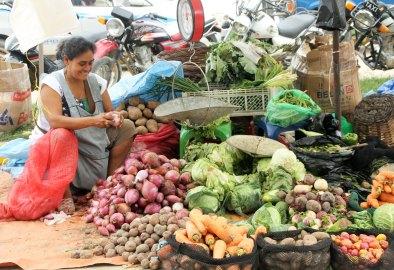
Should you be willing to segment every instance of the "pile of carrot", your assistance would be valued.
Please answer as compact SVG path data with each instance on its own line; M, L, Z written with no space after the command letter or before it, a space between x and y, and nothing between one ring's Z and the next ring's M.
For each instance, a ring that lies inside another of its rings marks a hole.
M199 246L214 258L219 259L231 256L240 256L246 254L252 253L255 241L247 236L248 229L244 226L237 226L231 223L224 217L213 215L204 215L200 209L192 209L189 214L189 219L186 223L186 228L177 230L175 233L175 239L179 242ZM257 233L266 233L265 228L259 228Z
M372 188L371 192L367 197L367 201L360 204L361 207L365 209L371 207L377 208L382 205L386 203L394 203L394 172L382 171L375 178L372 182Z

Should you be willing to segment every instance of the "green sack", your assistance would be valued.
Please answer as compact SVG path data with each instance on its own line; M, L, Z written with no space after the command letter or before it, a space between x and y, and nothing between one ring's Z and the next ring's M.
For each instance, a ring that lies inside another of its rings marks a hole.
M312 117L318 115L321 111L320 107L305 93L299 90L293 89L291 90L285 90L275 96L269 101L267 109L267 119L269 123L283 127L287 127Z

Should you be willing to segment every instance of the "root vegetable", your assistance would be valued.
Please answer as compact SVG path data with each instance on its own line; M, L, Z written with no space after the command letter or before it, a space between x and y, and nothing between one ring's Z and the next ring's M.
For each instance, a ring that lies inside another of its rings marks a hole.
M118 238L117 240L117 244L124 246L127 242L129 240L127 238L122 236L123 237Z
M166 241L170 236L171 238L172 233L169 231L165 231L163 234L163 237Z
M138 227L138 231L141 233L145 232L145 231L147 224L143 223L141 223Z
M158 188L154 184L147 180L145 180L142 187L141 192L144 198L149 202L151 202L151 203L155 201L158 194ZM160 211L160 208L157 210ZM155 213L157 212L154 212L151 214Z
M172 210L175 212L182 210L184 208L183 203L179 202L177 202L172 205Z
M295 240L292 238L286 238L280 241L281 246L282 245L295 245Z
M114 243L108 243L104 248L104 252L106 253L109 249L114 249L115 247Z
M109 232L107 228L101 226L97 228L99 229L98 230L101 235L105 236L109 236Z
M180 181L183 185L187 185L192 182L191 173L189 172L185 172L181 174L180 177Z
M136 254L144 253L149 252L150 249L148 245L146 244L140 244L140 245L136 247Z
M156 198L156 202L159 203L161 203L164 199L164 194L160 192L159 192Z
M149 269L149 263L150 265L149 259L145 258L142 260L140 261L142 262L140 262L143 269Z
M122 255L123 253L124 251L125 253L125 247L120 245L119 245L115 247L115 250L118 255Z
M139 126L135 128L137 129L136 130L137 134L142 135L146 134L148 133L148 129L144 126Z
M139 233L138 228L131 228L129 232L129 234L131 237L135 237L135 236L139 235Z
M157 188L159 188L163 185L164 181L164 180L163 176L157 174L155 175L149 175L148 179L150 179L148 180L157 186Z
M153 117L153 113L152 113L151 109L147 108L144 108L142 112L143 112L143 114L147 119L151 119Z
M135 177L133 176L135 175L123 175L121 178L121 180L127 188L128 187L132 187L134 182Z
M330 192L327 191L325 192L320 196L320 200L324 202L329 202L330 204L334 204L335 202L335 196Z
M133 205L134 204L138 201L139 197L139 192L135 189L131 189L127 191L124 197L125 198L125 202L129 205Z
M96 246L93 250L93 254L96 256L100 256L104 254L104 248L101 246Z
M116 230L115 226L112 224L108 224L106 225L106 229L107 229L109 233L114 233Z
M155 168L160 166L160 161L159 163L158 155L156 153L150 152L146 152L142 157L142 162L150 168Z
M316 237L311 234L308 234L303 237L303 241L304 245L309 246L309 245L313 245L317 243L317 241Z
M165 180L161 189L161 191L164 195L165 196L170 195L174 195L176 192L176 188L173 182L172 182L168 180L166 180L166 182Z
M154 239L150 238L147 238L144 243L148 245L150 249L151 249L154 244L156 243Z
M304 183L308 185L312 185L314 184L316 180L314 176L311 174L306 174L303 180Z
M158 157L160 162L163 164L165 163L169 163L171 161L164 155L159 155Z
M137 108L141 110L142 112L145 108L145 105L141 103L137 105Z
M128 232L129 232L130 228L130 225L126 223L122 225L121 228L123 231Z
M148 176L148 171L146 170L140 170L137 174L135 178L135 181L141 182L146 179L147 179L149 175Z
M147 206L148 202L145 198L141 197L138 201L138 206L141 208L145 208Z
M155 242L158 242L160 238L160 236L155 233L152 233L151 236L152 240L153 238Z
M124 215L126 215L129 211L130 213L130 207L125 203L119 203L121 204L117 204L116 207L116 211Z
M319 202L315 200L310 200L308 201L307 201L306 205L306 209L314 212L317 213L320 211L321 211L321 206Z
M337 195L341 196L344 192L342 188L340 187L334 187L333 189L332 187L332 192L336 195Z
M83 250L81 251L80 252L80 258L83 259L89 259L93 257L93 255L94 255L92 250Z
M328 212L331 210L331 206L329 202L324 202L323 201L322 206L323 211Z
M137 255L135 254L130 254L128 258L128 262L131 264L138 264Z
M164 198L170 203L168 204L173 205L174 203L178 203L182 201L182 199L174 195L169 195Z
M169 180L175 184L177 184L180 177L180 176L179 172L178 172L174 170L171 170L166 173L164 178L166 179L164 180Z
M129 212L125 214L125 222L127 223L131 223L137 216L138 215L133 212Z
M166 228L165 226L158 224L154 226L154 231L157 235L162 236L162 235L164 232Z
M93 214L89 214L85 216L85 221L86 223L90 223L93 222L93 218L94 218Z
M293 190L294 193L298 194L305 193L303 194L310 192L312 188L312 186L308 185L296 185Z
M172 234L178 229L179 229L178 225L175 223L171 224L170 224L167 226L167 230Z
M189 211L186 209L184 208L180 210L176 213L176 217L179 221L180 220L185 217L188 217L189 215Z
M141 244L141 240L138 236L134 238L134 242L136 245L140 245Z
M135 243L132 241L128 241L127 243L126 241L125 247L125 251L132 252L134 252L136 249L136 245L137 247L136 243Z
M146 107L150 109L150 110L154 110L161 104L157 101L148 101Z
M316 194L312 192L308 192L307 194L306 192L306 198L309 200L316 200L317 199L317 195Z
M124 216L120 213L117 213L113 214L110 218L110 222L115 225L116 228L120 228L121 226L124 222Z
M138 168L134 166L130 166L127 170L126 172L130 175L131 175L135 176L137 173L138 172Z
M115 249L110 249L106 252L105 257L108 258L115 257L116 256L116 252Z
M153 226L155 226L155 225L159 224L160 220L159 222L159 214L154 214L152 215L151 215L149 219L149 223ZM161 209L159 213L163 210Z
M142 115L142 111L139 108L130 106L127 109L128 115L130 120L135 121L140 118L141 118L143 114Z
M293 203L295 199L290 193L288 193L285 198L285 202L289 205Z
M177 168L180 168L181 166L181 164L179 160L177 159L171 159L170 162L171 165Z
M319 191L327 191L328 189L328 184L326 180L322 179L317 179L314 184L314 188Z
M139 97L137 96L133 97L128 100L129 105L136 107L141 103L141 101Z
M142 242L146 242L144 241L147 240L150 236L148 233L144 232L142 234L141 232L140 238Z
M126 251L124 251L121 255L123 260L126 261L128 261L128 257L130 256L130 253Z

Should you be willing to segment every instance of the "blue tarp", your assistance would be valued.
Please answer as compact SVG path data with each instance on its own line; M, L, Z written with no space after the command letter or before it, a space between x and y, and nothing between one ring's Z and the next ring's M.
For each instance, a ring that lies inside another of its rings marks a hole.
M182 63L178 61L171 61L159 60L152 65L149 69L142 73L135 75L126 75L121 78L119 82L110 87L108 91L114 107L117 107L123 102L134 96L138 96L145 101L153 100L157 100L157 95L151 91L155 85L158 79L165 77L169 77L173 76L175 72L177 77L183 77L183 68L181 67ZM163 102L168 100L168 96L164 95L158 100Z
M390 94L394 95L394 79L387 81L380 86L377 90L377 93L382 94Z
M23 169L25 163L27 159L29 150L31 145L33 144L33 140L29 139L19 138L8 142L1 146L0 147L0 157L7 158L7 162L1 166L1 170L9 172L15 178L19 176Z

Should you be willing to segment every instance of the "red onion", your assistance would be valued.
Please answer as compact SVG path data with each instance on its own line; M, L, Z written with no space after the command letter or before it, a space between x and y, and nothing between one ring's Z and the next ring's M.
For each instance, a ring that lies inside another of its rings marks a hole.
M98 207L93 207L89 209L89 211L92 215L96 215L94 214L98 213Z
M171 159L170 162L171 165L177 168L180 168L181 164L180 164L179 160L175 159Z
M174 195L169 195L164 198L169 202L170 206L171 205L175 203L183 201L182 200L182 199Z
M107 229L109 233L114 233L116 230L115 226L112 224L108 224L106 225L106 229Z
M135 184L135 189L138 189L136 190L141 191L143 184L144 183L139 182Z
M186 193L182 190L179 188L177 188L177 193L176 191L177 196L181 198L185 198L186 197Z
M137 174L135 178L135 181L141 182L146 179L148 178L148 171L146 170L140 170Z
M99 233L103 236L109 236L109 232L107 228L100 226L98 228Z
M148 152L144 154L141 159L142 159L143 164L147 165L150 168L155 168L161 165L160 164L157 154L152 152Z
M114 199L113 202L115 204L125 203L124 202L126 201L122 198L118 197Z
M109 224L110 224L108 219L104 219L101 224L104 228L105 227Z
M126 167L122 166L120 167L114 171L114 174L122 174L124 172L125 168Z
M154 175L149 175L148 180L149 178L149 181L153 183L156 187L160 188L162 185L164 181L164 180L163 176L156 174Z
M168 206L169 204L169 202L168 201L164 199L162 202L162 206Z
M135 204L138 200L140 196L138 191L135 189L131 189L127 191L124 198L125 198L125 202L130 205Z
M180 174L175 170L171 170L166 173L164 178L171 181L175 184L177 184L178 180L179 180Z
M190 212L186 209L184 208L178 211L177 212L175 215L175 217L179 220L185 217L188 217L189 213Z
M131 223L137 216L138 215L132 212L128 212L127 214L126 212L125 218L125 222L127 223Z
M138 168L134 166L131 166L126 170L127 174L132 175L136 175L138 172Z
M120 213L114 213L110 218L110 223L114 224L116 228L119 228L124 222L124 216Z
M164 194L160 192L159 192L156 198L156 202L161 203L162 202L164 198Z
M191 173L189 172L185 172L180 175L180 180L183 185L186 185L192 182Z
M159 213L161 208L161 205L157 203L150 203L145 207L144 212L144 214L152 214Z
M140 197L138 201L138 205L140 208L144 208L148 203L146 199L142 197Z
M165 196L170 195L175 195L176 191L176 187L175 187L174 183L168 180L166 180L166 182L165 180L161 189L161 191Z
M126 171L132 166L133 166L140 170L144 168L143 162L142 164L139 160L135 159L126 159L125 164Z
M105 206L108 205L108 200L106 198L102 198L99 202L99 206L100 208Z
M109 208L108 206L104 206L104 207L99 208L99 215L103 217L104 216L108 214L109 212Z
M158 171L155 169L148 169L148 174L150 175L154 175L158 174Z
M141 156L141 153L139 152L133 152L131 153L130 153L128 158L132 159L136 159L139 160Z
M179 160L181 168L185 167L187 163L187 161L183 159L181 159Z
M124 182L125 187L131 187L133 186L134 178L135 178L134 175L123 175L121 181L122 179L123 184Z
M128 212L130 212L130 207L125 203L120 203L122 204L117 204L116 207L117 212L118 212L125 215Z
M91 206L96 207L100 206L99 205L99 201L95 200L91 200Z
M126 192L126 188L124 187L122 187L118 190L117 195L117 196L121 197L125 197L124 196Z
M180 184L178 184L178 188L184 191L186 190L186 187L184 185Z
M94 217L93 221L96 226L101 226L103 219L99 217Z
M161 163L169 163L170 161L167 157L163 155L159 155L158 158Z
M116 209L115 205L113 204L112 203L109 207L109 216L110 216L115 213Z
M98 197L101 198L105 198L108 192L108 189L102 189L104 190L100 190L98 193Z
M174 166L170 163L165 163L160 166L164 168L168 171L175 169L174 168Z
M93 222L93 218L94 218L93 214L89 214L85 216L85 221L86 223L90 223Z
M154 184L147 180L145 180L142 187L141 192L144 198L149 202L154 202L157 196L158 192L158 188Z
M103 186L105 181L104 179L99 179L96 181L96 185L99 186Z

